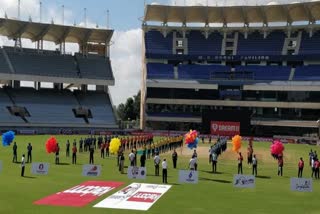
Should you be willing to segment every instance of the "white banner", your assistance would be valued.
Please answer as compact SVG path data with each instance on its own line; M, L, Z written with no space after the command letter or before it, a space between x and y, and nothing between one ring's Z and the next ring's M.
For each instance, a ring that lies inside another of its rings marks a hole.
M83 165L82 175L85 176L95 177L96 176L100 176L101 172L101 165L95 165L85 164L87 165Z
M179 183L188 183L197 184L198 182L198 171L190 170L179 170Z
M146 168L144 167L131 166L129 167L128 168L127 174L129 179L146 179Z
M171 188L171 185L143 184L145 183L133 183L117 192L95 205L94 207L101 208L125 209L134 210L142 210L146 211L163 195Z
M47 175L49 170L49 163L42 163L38 162L40 163L32 163L31 173L35 175Z
M291 191L306 192L312 192L313 190L313 181L312 179L300 178L291 178L290 181Z
M254 188L255 186L255 176L251 175L246 175L236 174L238 175L234 175L234 179L233 181L234 187L245 188Z
M0 174L2 171L3 165L1 159L0 162Z

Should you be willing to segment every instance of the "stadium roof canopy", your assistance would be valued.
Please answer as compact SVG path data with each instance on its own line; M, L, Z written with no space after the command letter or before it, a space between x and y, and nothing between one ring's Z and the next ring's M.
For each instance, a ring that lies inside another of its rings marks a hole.
M55 42L57 45L64 42L69 43L79 43L77 44L86 43L108 43L112 36L113 30L102 29L86 28L79 27L73 26L66 26L53 24L41 23L37 23L29 21L23 21L11 19L4 18L0 18L0 35L5 36L11 39L19 38L29 39L34 42L41 40Z
M262 23L266 25L271 22L285 22L290 24L299 21L307 21L310 23L314 23L320 19L320 1L314 1L310 2L285 4L254 6L222 6L224 7L216 6L217 7L209 6L179 6L157 5L146 5L144 20L145 23L149 21L154 22L160 22L165 24L170 22L186 24L189 23L202 23L206 24L215 23L222 23L226 25L229 23L242 23L246 24L253 23Z

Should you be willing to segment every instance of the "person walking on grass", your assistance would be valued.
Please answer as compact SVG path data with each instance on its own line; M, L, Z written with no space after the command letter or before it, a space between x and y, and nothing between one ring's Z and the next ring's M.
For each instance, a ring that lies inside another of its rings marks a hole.
M241 152L239 152L238 161L238 174L243 174L242 164L243 160L243 156L242 156Z
M302 157L300 157L300 159L298 163L298 178L302 178L303 170L304 166L304 162Z
M257 167L258 161L255 154L254 156L253 154L252 163L252 168L253 166L252 171L252 175L258 176L257 175Z

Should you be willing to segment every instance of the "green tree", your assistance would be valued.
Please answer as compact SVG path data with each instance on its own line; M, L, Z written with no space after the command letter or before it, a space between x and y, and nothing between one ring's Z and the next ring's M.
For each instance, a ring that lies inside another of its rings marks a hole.
M137 94L132 97L130 97L126 100L125 104L122 103L118 105L117 109L117 113L119 118L124 121L131 120L135 120L140 118L140 105L141 95L140 90Z

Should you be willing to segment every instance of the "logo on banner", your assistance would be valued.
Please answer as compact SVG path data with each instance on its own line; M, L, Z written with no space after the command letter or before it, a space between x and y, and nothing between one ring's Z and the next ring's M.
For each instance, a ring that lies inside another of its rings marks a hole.
M312 192L313 188L313 183L312 179L298 178L292 178L290 179L291 189L292 191L305 192Z
M100 176L101 172L101 166L99 165L83 165L83 169L82 174L84 176L92 176L92 177L96 176Z
M189 170L179 170L179 182L182 183L194 183L194 184L198 183L198 173L197 171Z
M127 170L128 178L131 179L146 179L146 168L144 167L130 166L132 167L128 167L128 172Z
M255 186L255 176L249 175L235 175L234 178L234 185L235 187L246 188L254 188Z
M85 205L108 192L124 184L120 182L108 182L92 181L88 181L76 186L66 190L49 196L34 202L34 204L43 205L69 206L80 207Z
M215 135L228 136L232 136L240 134L240 122L236 122L218 121L211 121L210 127L211 133L211 134Z
M105 208L123 209L136 210L147 210L163 195L172 187L169 185L145 184L133 183L125 188L117 192L95 205L94 207Z
M32 163L32 174L41 175L47 175L48 173L49 167L49 163Z
M145 192L138 192L136 193L127 200L128 201L144 202L151 203L155 202L161 195L161 193Z

